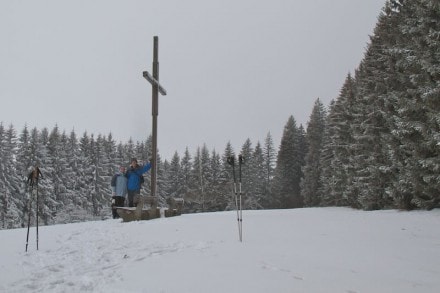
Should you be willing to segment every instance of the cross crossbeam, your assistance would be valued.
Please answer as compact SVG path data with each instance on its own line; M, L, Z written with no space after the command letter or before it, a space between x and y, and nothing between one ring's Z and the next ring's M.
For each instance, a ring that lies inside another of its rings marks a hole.
M158 90L161 95L165 96L167 93L165 89L160 85L159 81L158 81L151 75L150 75L148 71L144 71L143 73L143 77L148 81L154 86L158 86Z

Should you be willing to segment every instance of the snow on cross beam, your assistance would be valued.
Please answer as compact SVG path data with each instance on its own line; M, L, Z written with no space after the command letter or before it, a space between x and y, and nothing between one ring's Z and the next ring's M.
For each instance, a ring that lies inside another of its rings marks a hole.
M158 81L146 71L143 72L143 77L153 85L153 86L156 85L158 86L158 90L161 94L165 96L167 94L165 89L160 85L159 81Z

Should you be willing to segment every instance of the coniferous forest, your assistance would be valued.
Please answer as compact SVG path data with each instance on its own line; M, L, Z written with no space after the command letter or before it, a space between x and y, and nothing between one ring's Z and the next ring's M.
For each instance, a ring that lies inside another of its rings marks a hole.
M391 1L386 2L361 62L353 74L348 74L337 97L327 107L317 98L306 127L297 124L293 116L287 118L280 145L276 150L269 132L263 143L246 140L240 150L234 150L228 142L222 154L208 150L205 144L192 153L187 149L180 155L177 151L169 161L158 158L158 196L162 207L168 197L183 197L185 201L184 212L220 211L234 209L235 205L231 192L231 172L226 160L228 156L242 154L245 158L243 173L244 209L295 208L325 206L346 206L364 210L387 209L432 209L440 206L440 2L436 0ZM104 218L110 217L110 179L119 165L127 165L132 156L144 161L151 157L151 138L141 142L116 143L110 134L106 136L85 133L80 137L73 131L68 134L56 126L51 130L24 127L19 133L12 125L6 126L0 123L0 228L5 229L25 226L28 196L26 178L31 166L40 165L43 175L39 185L39 207L41 222L46 225ZM147 173L141 194L148 195L150 188L150 179Z

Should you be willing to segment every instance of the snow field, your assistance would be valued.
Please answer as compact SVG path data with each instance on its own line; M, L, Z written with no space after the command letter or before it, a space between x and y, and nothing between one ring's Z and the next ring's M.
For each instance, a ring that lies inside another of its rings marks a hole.
M35 236L35 226L31 228L29 248L25 254L26 229L0 230L2 251L0 265L0 292L345 292L349 293L376 292L438 292L440 285L440 210L407 212L391 211L366 212L344 208L313 208L291 210L243 211L243 242L239 243L236 212L225 212L184 215L177 217L126 223L112 219L101 221L40 227L40 251L36 251Z

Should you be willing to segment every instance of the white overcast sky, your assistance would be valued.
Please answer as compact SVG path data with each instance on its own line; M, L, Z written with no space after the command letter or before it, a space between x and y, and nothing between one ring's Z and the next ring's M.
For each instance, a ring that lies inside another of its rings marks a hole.
M151 85L141 76L144 70L151 71L153 55L153 36L159 36L160 81L169 94L165 97L159 96L158 147L162 157L169 160L176 149L181 156L187 146L192 153L204 144L222 154L227 142L231 142L237 153L248 137L255 145L259 140L262 144L268 132L272 134L277 150L284 126L290 114L305 128L315 101L319 97L326 106L337 97L347 74L359 65L385 0L191 0L124 0L40 0L0 0L0 120L5 127L12 123L20 134L24 126L52 129L55 125L69 133L74 128L79 137L86 131L95 135L112 133L116 141L145 140L151 132Z

